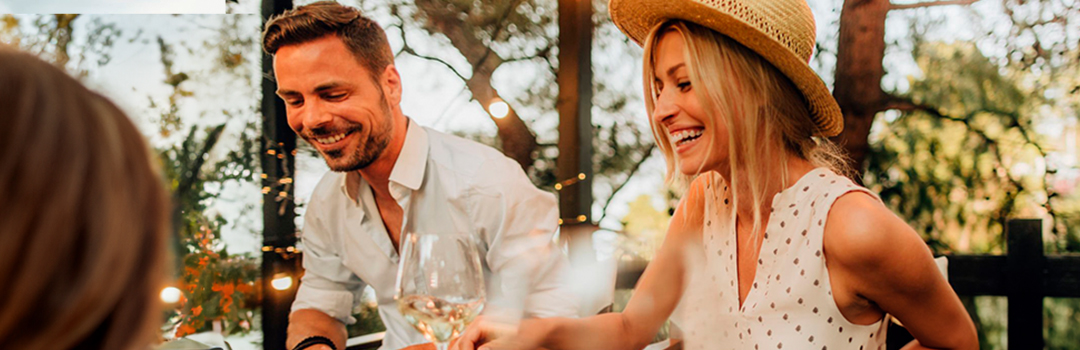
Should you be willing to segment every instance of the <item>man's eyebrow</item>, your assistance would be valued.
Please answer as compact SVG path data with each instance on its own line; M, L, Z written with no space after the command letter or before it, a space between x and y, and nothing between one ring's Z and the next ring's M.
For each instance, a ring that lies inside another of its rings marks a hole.
M347 83L336 81L325 83L316 87L313 92L316 93L320 93L344 87L349 85ZM284 89L280 89L276 91L276 94L280 96L293 95L298 95L302 93L292 90Z
M330 82L319 85L314 89L314 93L326 92L324 91L332 90L343 87L347 85L346 83L334 81L335 82Z

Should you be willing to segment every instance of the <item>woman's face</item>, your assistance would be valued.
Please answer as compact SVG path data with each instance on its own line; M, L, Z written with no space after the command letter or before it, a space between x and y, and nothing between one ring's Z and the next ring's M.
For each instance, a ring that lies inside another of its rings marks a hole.
M655 60L653 67L654 83L656 97L651 117L655 128L659 128L659 132L666 135L670 143L680 171L687 176L713 170L719 170L719 166L728 156L728 135L727 128L721 120L715 120L711 129L706 127L705 121L708 116L700 104L690 80L688 66L684 54L684 38L678 31L668 31L661 36L654 52Z

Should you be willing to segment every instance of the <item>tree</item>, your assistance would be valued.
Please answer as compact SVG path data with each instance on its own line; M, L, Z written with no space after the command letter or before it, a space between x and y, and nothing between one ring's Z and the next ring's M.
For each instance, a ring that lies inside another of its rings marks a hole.
M556 117L555 100L558 91L554 79L558 68L557 24L553 19L557 11L555 2L528 0L474 2L462 0L444 1L421 0L413 2L390 1L376 6L387 6L396 22L385 26L394 35L398 35L403 45L396 54L412 56L441 63L462 81L474 100L487 110L492 101L503 100L513 106L506 117L492 119L498 130L496 139L485 140L483 136L471 135L500 148L506 155L521 164L538 186L549 188L563 179L556 179L554 174L557 136L555 129L535 126ZM622 74L602 74L616 71L625 72L626 60L612 63L594 63L597 79L594 90L594 101L599 109L599 116L594 110L594 182L606 185L610 191L608 199L618 192L654 150L647 126L632 118L639 111L627 111L630 101L640 100L640 94L629 85ZM605 11L606 1L593 1L597 10L594 18L600 38L596 41L598 49L640 55L639 50L615 29ZM495 86L500 68L533 72L535 80L522 95L502 96ZM455 64L452 56L431 54L411 45L410 35L423 31L438 41L446 42L468 65Z

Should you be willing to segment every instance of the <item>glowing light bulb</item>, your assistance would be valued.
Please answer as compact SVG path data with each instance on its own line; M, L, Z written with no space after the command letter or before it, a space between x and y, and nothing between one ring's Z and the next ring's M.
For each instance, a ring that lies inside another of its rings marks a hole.
M496 99L495 101L490 104L488 109L491 114L494 118L500 119L506 117L511 109L508 104L500 99Z
M177 303L180 299L181 295L181 291L177 288L173 287L166 287L161 291L160 296L162 301L168 304L172 304Z
M271 282L272 287L277 290L285 290L289 289L292 285L292 277L285 273L279 273L274 276L274 278Z

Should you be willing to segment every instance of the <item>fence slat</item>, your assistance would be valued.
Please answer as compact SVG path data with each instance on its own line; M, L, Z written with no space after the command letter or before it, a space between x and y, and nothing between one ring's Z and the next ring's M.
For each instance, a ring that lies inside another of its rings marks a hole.
M1076 254L1052 256L1046 257L1045 265L1046 273L1045 287L1046 296L1051 297L1061 297L1080 298L1080 255Z
M1041 220L1035 219L1018 219L1008 221L1006 233L1007 242L1006 273L1008 285L1008 349L1040 349L1044 348L1043 329L1044 267L1046 261L1043 251Z
M1005 274L1007 261L1005 256L975 255L950 255L948 259L948 279L954 290L959 295L988 295L1005 296L1008 292Z

